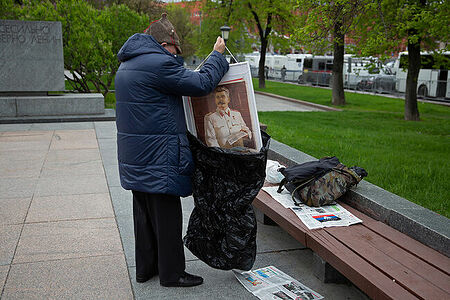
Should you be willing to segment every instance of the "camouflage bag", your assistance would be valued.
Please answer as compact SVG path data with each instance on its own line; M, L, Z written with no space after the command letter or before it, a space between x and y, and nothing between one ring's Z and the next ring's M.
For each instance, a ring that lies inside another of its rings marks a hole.
M297 205L303 203L307 205L317 207L332 204L337 199L347 192L347 190L356 185L361 181L363 177L367 176L367 172L363 168L355 167L350 168L340 163L336 157L326 157L314 162L310 162L280 170L285 177L280 184L278 191L281 192L283 185L291 193L293 201Z

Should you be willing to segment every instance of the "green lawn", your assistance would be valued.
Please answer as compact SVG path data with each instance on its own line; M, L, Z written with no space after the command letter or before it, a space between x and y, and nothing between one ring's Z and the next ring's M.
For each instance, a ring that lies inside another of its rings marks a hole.
M439 105L420 103L419 108L422 120L419 122L403 121L403 101L380 96L346 93L347 104L341 112L259 112L259 121L268 125L268 133L277 140L318 158L325 156L336 156L345 164L351 166L355 165L365 168L369 174L366 180L396 194L445 216L450 218L449 197L450 180L447 171L450 167L450 108ZM266 82L267 87L263 91L331 106L331 90L273 82ZM255 90L259 90L256 82L254 82Z

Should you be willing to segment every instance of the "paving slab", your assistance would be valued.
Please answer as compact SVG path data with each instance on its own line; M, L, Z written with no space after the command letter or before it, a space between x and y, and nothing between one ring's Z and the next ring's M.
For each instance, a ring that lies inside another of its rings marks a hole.
M106 179L102 176L96 175L84 175L82 176L66 176L48 177L44 177L40 178L36 186L35 196L40 197L44 196L61 195L90 194L97 193L108 193L108 188L106 183Z
M117 147L114 148L105 148L107 149L100 148L100 152L101 154L102 160L105 166L115 165L117 169L118 161Z
M72 258L78 258L91 256L108 255L123 253L115 221L112 217L108 219L95 219L83 220L25 224L17 248L14 258L13 263L20 263Z
M1 188L0 199L19 198L32 197L36 186L38 181L38 177L15 178L11 177L10 178L6 177L7 178L0 178L0 186Z
M32 128L32 124L0 124L0 132L21 131L26 131L31 129Z
M46 159L46 163L64 163L69 165L79 163L94 161L101 161L100 153L98 149L67 149L65 150L58 150L48 151L47 157Z
M17 162L22 161L34 161L38 162L38 161L43 163L46 158L48 151L48 149L38 150L27 150L23 149L21 150L14 150L10 151L6 150L4 151L0 151L0 163L11 161Z
M94 129L88 129L84 130L55 130L51 143L50 150L75 149L83 149L92 148L97 149L98 145Z
M27 142L44 141L48 142L52 139L53 133L53 131L35 131L31 130L29 131L20 131L2 132L0 135L0 141L5 142Z
M123 255L118 255L104 256L74 259L40 262L12 265L4 290L2 299L6 300L15 299L35 299L39 300L44 299L116 299L120 300L133 299L133 295L129 278Z
M128 266L135 266L135 252L134 229L133 220L132 216L116 216L117 223L119 230L125 256L126 260Z
M0 225L15 224L22 224L24 221L31 201L31 197L27 197L25 198L20 198L0 199Z
M190 261L186 263L186 271L190 273L200 275L205 279L204 284L196 287L181 289L163 287L159 285L159 277L154 277L146 283L136 283L135 278L135 268L131 267L129 272L135 293L135 299L191 299L195 300L210 299L257 299L240 284L235 277L232 271L224 271L211 268L201 261L198 260L194 261ZM321 294L327 299L345 300L354 299L368 299L356 288L345 285L331 284L324 284L312 274L312 252L307 249L304 250L298 250L260 254L257 257L253 269L272 265Z
M4 285L9 271L10 266L8 265L6 266L0 266L0 297L3 290Z
M287 101L265 95L259 94L255 94L256 105L258 111L300 111L304 112L311 111L322 111L321 109L309 106L304 105L300 103L290 102L292 101Z
M93 122L58 122L56 123L35 123L31 124L31 130L76 130L91 129L95 128ZM26 124L16 124L19 125L28 125Z
M0 178L13 177L38 177L40 174L44 161L44 160L6 160L1 159L0 162ZM7 157L13 156L12 153L6 153ZM13 151L6 151L7 152L15 152ZM5 154L5 151L3 153Z
M122 187L113 186L109 186L109 189L112 202L115 214L115 216L127 216L132 217L133 213L133 196L131 191L123 189Z
M106 194L90 194L68 195L41 197L35 197L30 206L26 220L27 223L38 222L44 222L68 220L104 218L113 218L114 215L109 194L105 193Z
M112 165L104 165L104 169L105 171L106 177L108 184L109 187L121 187L120 181L120 177L118 167L118 165L114 164L110 164Z
M23 225L0 225L0 265L8 265L12 262L16 248L19 238Z
M28 150L47 150L49 147L50 142L44 141L2 141L0 138L0 151L20 151L25 149Z
M73 176L88 175L95 175L104 176L104 169L101 160L96 160L98 161L78 162L71 163L67 162L57 162L51 163L47 162L43 165L40 177L53 177L73 175Z
M112 139L98 139L98 142L100 150L101 151L108 149L115 149L117 152L117 143L116 138ZM117 156L116 159L117 161Z
M110 122L94 122L94 124L98 139L113 138L115 139L117 136L117 130L115 122L114 122L108 121Z

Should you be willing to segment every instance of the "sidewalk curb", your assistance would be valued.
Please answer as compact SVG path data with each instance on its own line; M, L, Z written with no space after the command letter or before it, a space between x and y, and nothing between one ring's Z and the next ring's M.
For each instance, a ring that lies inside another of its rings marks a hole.
M113 109L104 109L104 114L90 114L70 115L40 116L32 116L10 117L0 117L0 124L15 124L38 123L49 123L72 122L83 122L106 121L115 121L116 117L115 110Z
M265 92L258 91L254 91L255 94L259 94L284 100L296 103L304 104L303 105L312 107L320 109L327 111L342 111L342 109L335 108L327 106L309 102L301 100L299 100L291 98L278 95Z

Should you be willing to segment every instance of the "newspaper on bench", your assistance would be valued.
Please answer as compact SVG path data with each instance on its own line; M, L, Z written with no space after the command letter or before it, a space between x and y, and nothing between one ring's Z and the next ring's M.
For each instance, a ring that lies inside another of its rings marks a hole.
M296 206L293 201L291 195L288 191L284 190L280 193L277 192L278 186L273 186L271 187L263 187L262 189L278 202L285 207L292 210L303 223L310 229L339 226L347 226L358 223L362 223L362 220L356 217L339 204L335 204L319 207L311 207L304 205Z
M279 270L273 266L266 267L251 271L241 272L233 270L236 277L247 290L260 299L264 300L275 299L309 300L319 299L323 299L323 296L312 290L293 278Z

